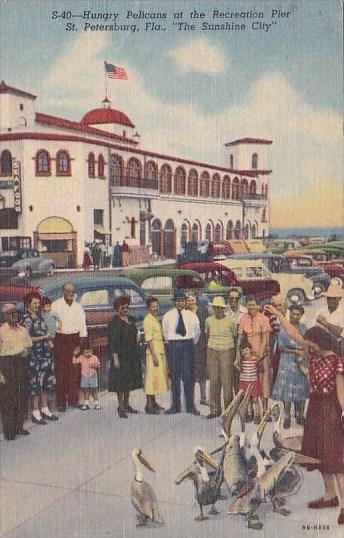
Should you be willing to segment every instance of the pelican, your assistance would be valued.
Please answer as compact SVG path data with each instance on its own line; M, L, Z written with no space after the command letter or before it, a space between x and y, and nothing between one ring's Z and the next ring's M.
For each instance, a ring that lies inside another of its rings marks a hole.
M210 518L203 515L203 506L208 505L212 505L209 514L216 515L218 512L214 505L220 496L220 489L223 479L222 465L218 467L216 463L206 451L202 448L197 446L194 451L195 458L196 462L187 467L175 480L175 482L178 486L184 479L188 478L193 481L195 489L195 496L200 508L200 514L194 519L197 521L202 521ZM209 474L207 471L206 464L216 472Z
M146 525L149 519L153 522L162 524L165 522L159 512L156 495L151 485L143 480L143 465L153 472L155 471L148 461L143 457L141 449L135 448L132 451L132 457L136 470L135 477L131 485L131 497L132 503L138 513L137 516L137 526Z

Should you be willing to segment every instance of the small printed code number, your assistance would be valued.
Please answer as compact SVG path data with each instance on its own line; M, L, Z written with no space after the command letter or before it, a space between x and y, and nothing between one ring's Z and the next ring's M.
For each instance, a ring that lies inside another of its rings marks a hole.
M302 525L302 530L330 530L330 525Z

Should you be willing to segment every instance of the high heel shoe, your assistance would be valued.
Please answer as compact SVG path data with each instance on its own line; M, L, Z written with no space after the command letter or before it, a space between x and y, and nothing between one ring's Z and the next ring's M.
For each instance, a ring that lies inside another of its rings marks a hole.
M125 411L124 409L118 408L118 414L119 418L126 418L127 420L128 416Z

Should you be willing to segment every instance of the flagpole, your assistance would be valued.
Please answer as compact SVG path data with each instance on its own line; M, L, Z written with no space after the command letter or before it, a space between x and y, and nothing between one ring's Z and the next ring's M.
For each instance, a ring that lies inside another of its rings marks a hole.
M105 93L105 98L108 99L108 87L106 71L105 65L106 67L106 63L104 60L104 77Z

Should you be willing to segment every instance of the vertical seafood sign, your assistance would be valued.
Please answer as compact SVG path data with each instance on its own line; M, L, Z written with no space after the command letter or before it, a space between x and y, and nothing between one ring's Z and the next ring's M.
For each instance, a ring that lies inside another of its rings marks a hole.
M14 208L15 212L20 213L22 212L22 207L21 184L21 169L20 162L18 161L14 161L13 166L13 176L14 182L13 180L14 196Z

